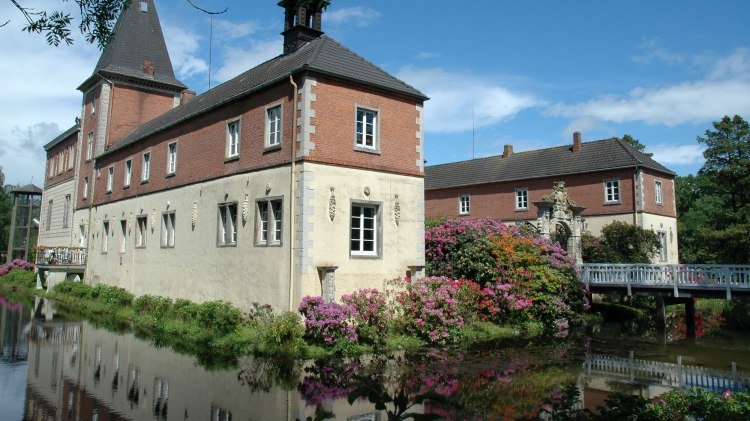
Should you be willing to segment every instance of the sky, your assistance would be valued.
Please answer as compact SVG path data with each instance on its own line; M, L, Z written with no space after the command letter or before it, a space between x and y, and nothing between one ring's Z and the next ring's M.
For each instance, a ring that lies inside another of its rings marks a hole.
M430 96L425 105L426 155L429 165L500 154L507 143L519 151L571 144L573 131L581 131L584 142L629 134L640 140L659 162L681 175L694 173L703 165L703 146L696 139L725 115L750 116L750 1L638 0L625 1L577 0L477 0L473 2L451 2L444 0L335 0L323 17L323 31L347 47ZM75 89L91 74L101 52L77 34L74 46L49 47L42 36L21 32L24 20L8 0L0 2L0 30L0 164L9 184L41 183L44 170L44 145L73 124L81 109L81 93ZM212 86L230 79L282 52L283 11L274 0L192 0L203 9L228 12L210 18L183 0L155 0L177 78L200 94ZM75 3L58 0L22 0L40 10L68 10L77 22Z

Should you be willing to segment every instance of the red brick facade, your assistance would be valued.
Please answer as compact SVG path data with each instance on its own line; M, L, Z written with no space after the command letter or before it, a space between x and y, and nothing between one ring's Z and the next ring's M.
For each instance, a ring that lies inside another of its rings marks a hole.
M144 123L174 108L174 100L175 94L143 89L125 85L115 84L110 94L112 112L109 116L107 143L108 148L115 147L125 136Z
M72 179L75 174L75 162L77 147L78 131L75 131L56 145L47 150L47 162L45 170L45 178L44 187L46 188L64 181Z

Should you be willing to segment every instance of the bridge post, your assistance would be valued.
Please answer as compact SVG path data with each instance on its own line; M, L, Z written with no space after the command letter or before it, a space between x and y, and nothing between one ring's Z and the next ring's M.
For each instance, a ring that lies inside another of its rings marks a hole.
M732 276L731 269L728 267L724 269L724 277L726 285L726 297L727 301L732 299L731 288L731 282Z
M695 317L695 304L694 299L690 298L685 302L685 313L686 333L687 338L695 338L696 334Z

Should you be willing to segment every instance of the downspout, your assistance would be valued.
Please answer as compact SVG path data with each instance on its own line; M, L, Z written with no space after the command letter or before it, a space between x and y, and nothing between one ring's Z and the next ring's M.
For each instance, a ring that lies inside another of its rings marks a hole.
M295 233L295 195L296 191L295 186L296 158L297 118L298 86L295 82L291 74L289 80L294 89L293 96L293 115L292 122L293 128L290 149L291 162L290 185L290 226L289 233L290 263L289 267L290 272L289 277L289 311L294 311L294 285L295 263L294 249Z

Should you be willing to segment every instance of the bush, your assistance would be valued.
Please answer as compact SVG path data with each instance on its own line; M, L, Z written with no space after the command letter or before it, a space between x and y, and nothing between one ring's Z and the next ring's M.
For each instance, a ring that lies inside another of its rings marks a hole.
M2 277L2 281L9 283L22 286L29 289L32 289L36 287L36 275L33 271L25 270L14 269L9 271L6 275Z
M660 249L660 244L658 236L655 232L621 221L615 221L602 228L600 239L588 236L582 237L583 259L586 262L609 263L651 263L653 258Z
M0 269L0 276L5 276L13 270L33 271L34 265L22 259L15 259L3 265Z
M305 318L305 335L313 341L330 345L334 345L341 341L358 342L358 336L356 330L351 322L354 316L354 311L350 306L340 304L333 302L326 302L320 297L305 296L301 301L298 310Z
M282 355L287 356L298 356L302 354L304 347L304 343L302 339L305 329L300 322L299 316L292 312L287 311L277 315L271 315L269 321L258 325L260 345L258 345L259 351L263 354L270 354L276 356Z
M459 289L459 283L447 277L430 277L422 279L408 279L401 281L399 286L403 288L396 296L396 300L400 307L402 325L406 333L413 334L431 343L438 344L445 344L459 341L464 320L459 313L459 302L456 297Z
M241 311L228 302L224 301L209 301L201 304L197 305L196 322L200 325L204 326L209 329L214 329L220 332L225 333L235 329L240 323L242 316Z
M357 324L358 335L361 340L372 343L381 341L384 337L386 333L390 312L385 294L381 293L375 289L361 289L351 294L342 296L342 300L344 304L349 306L353 311L353 316Z
M157 317L165 317L169 313L174 311L172 299L148 295L143 295L134 300L132 304L134 312L142 314L151 314Z
M98 284L90 289L90 297L106 304L118 307L130 306L134 298L133 294L124 289L119 287L109 286L102 284Z

